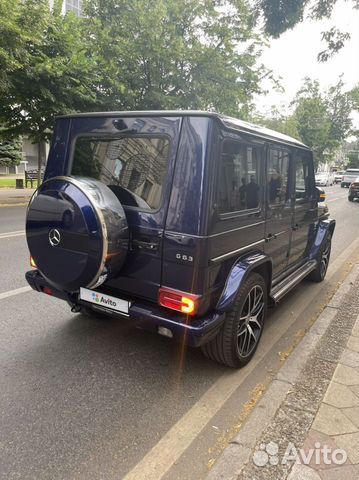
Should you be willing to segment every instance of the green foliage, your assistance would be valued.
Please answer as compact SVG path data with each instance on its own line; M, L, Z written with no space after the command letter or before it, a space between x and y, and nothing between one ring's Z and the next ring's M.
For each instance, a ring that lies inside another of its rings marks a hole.
M55 115L75 110L90 109L96 104L97 92L97 71L84 43L85 29L86 22L72 14L61 16L61 0L55 0L54 10L50 11L48 0L0 0L0 118L6 126L9 133L13 135L26 134L35 142L41 141L49 137L49 131Z
M258 116L253 118L253 121L272 129L299 139L313 150L316 164L324 163L335 158L336 152L348 136L354 133L351 112L355 108L358 94L357 87L351 91L345 91L342 78L325 92L321 92L319 82L306 78L292 103L293 113L286 116L280 113L277 109L273 109L269 117Z
M265 33L272 37L277 38L286 31L295 27L298 23L302 22L306 14L310 18L316 20L320 20L324 18L330 18L334 7L338 0L257 0L257 6L264 23L264 29ZM334 26L327 31L322 33L322 39L326 44L326 49L318 54L318 61L322 62L326 61L341 49L342 49L346 42L350 37L349 33L340 31ZM359 0L349 0L353 5L354 10L359 8Z
M269 116L257 115L252 117L252 121L257 124L262 125L273 130L290 136L299 140L302 140L298 130L297 120L293 115L287 116L281 114L277 108L273 108Z
M258 63L263 39L255 32L256 16L246 0L84 0L85 17L79 18L71 13L61 15L62 0L55 0L53 10L49 9L49 0L0 0L0 118L11 135L28 135L34 143L50 138L53 120L56 115L76 111L136 109L196 109L217 110L224 113L247 118L251 110L253 95L261 92L260 81L264 76L271 77L271 73Z
M91 33L91 48L99 62L98 68L103 72L103 82L101 86L102 101L113 109L173 109L177 108L214 110L246 118L252 107L253 94L260 91L260 78L270 73L257 62L262 41L254 32L255 18L246 0L215 0L211 1L179 0L91 0L84 3Z
M21 146L22 148L21 140L17 138L13 139L7 139L2 137L0 131L0 166L9 167L19 165L22 158L22 153Z
M306 78L303 86L298 93L293 105L295 106L294 116L297 122L299 135L306 144L313 149L316 162L324 162L332 158L335 152L341 144L352 132L352 120L350 116L352 108L351 92L344 92L344 84L341 78L336 84L323 93L320 90L318 82Z
M355 151L352 151L347 154L347 168L359 168L359 150Z

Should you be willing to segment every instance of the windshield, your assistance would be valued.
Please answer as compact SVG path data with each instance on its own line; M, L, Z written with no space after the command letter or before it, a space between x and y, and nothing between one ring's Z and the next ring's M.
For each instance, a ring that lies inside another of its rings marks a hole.
M163 186L166 176L170 142L167 137L141 136L136 136L116 138L104 138L84 136L76 139L71 175L90 177L102 181L115 193L123 205L145 209L157 209L161 202Z

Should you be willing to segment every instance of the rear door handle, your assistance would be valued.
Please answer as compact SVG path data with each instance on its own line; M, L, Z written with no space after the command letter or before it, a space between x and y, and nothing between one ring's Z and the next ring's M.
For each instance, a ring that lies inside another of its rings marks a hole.
M135 239L133 241L132 239L132 244L138 247L139 249L152 251L154 252L158 250L158 243L152 242L143 241Z

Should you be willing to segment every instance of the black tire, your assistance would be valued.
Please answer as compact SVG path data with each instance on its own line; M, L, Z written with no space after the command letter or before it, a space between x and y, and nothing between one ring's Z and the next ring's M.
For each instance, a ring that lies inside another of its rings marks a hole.
M262 276L256 273L252 273L247 279L241 287L239 291L233 308L227 312L225 320L220 330L214 339L202 347L202 351L206 357L217 362L233 368L240 368L247 364L253 356L257 348L262 332L267 310L267 286ZM248 321L249 313L252 319L257 307L258 311L256 315L256 320ZM250 305L251 299L247 300L251 294L254 305L254 308L250 309ZM247 341L249 347L246 353L242 351ZM257 294L259 299L257 305L255 299ZM259 298L262 292L262 300ZM250 325L249 326L249 322L254 322ZM241 343L243 347L241 352ZM246 316L245 320L241 319Z
M348 196L348 200L351 202L355 201L354 200L354 197L352 196Z
M331 250L331 240L332 236L329 232L325 240L322 244L319 251L317 259L318 260L318 264L315 270L314 270L309 274L308 279L315 282L319 282L323 281L326 275L327 270L329 262Z

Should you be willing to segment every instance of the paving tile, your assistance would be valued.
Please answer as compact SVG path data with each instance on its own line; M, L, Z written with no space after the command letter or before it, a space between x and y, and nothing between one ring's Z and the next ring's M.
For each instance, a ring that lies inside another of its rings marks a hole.
M359 386L357 385L353 385L355 386L350 386L348 387L358 398L359 396Z
M287 480L321 480L321 478L317 472L311 468L305 465L299 464L295 464L292 469L288 477L287 476Z
M352 367L359 367L359 355L355 352L346 348L343 352L340 359L339 363Z
M352 333L351 331L351 335L355 337L359 337L359 326L358 321L357 321L353 328Z
M321 480L351 480L359 477L359 470L358 465L344 465L328 470L323 470L318 472L320 476Z
M324 403L340 408L345 408L359 406L359 399L350 389L350 388L345 385L339 384L332 381L329 386L325 394L323 401Z
M359 337L350 336L347 343L347 348L358 353L359 353Z
M337 466L333 463L327 464L324 463L324 456L320 450L324 447L329 448L332 452L338 448L336 444L334 439L328 435L322 433L315 430L311 429L308 433L307 437L302 447L304 452L308 459L310 463L302 462L316 470L320 470L334 468ZM311 458L309 456L311 450L315 450ZM344 464L350 464L349 458Z
M313 423L312 428L320 432L324 433L328 435L338 435L346 433L351 433L357 431L356 427L339 409L326 404L322 404L315 418Z
M334 373L333 380L334 381L341 384L348 385L359 385L359 368L353 368L346 365L340 364L339 363Z
M359 429L359 411L357 407L353 407L351 408L345 408L341 410L354 425Z
M350 433L342 435L338 435L333 437L338 447L345 450L347 454L350 461L354 464L359 464L359 432L355 433Z
M352 331L352 335L357 336L359 336L359 315L358 315Z

